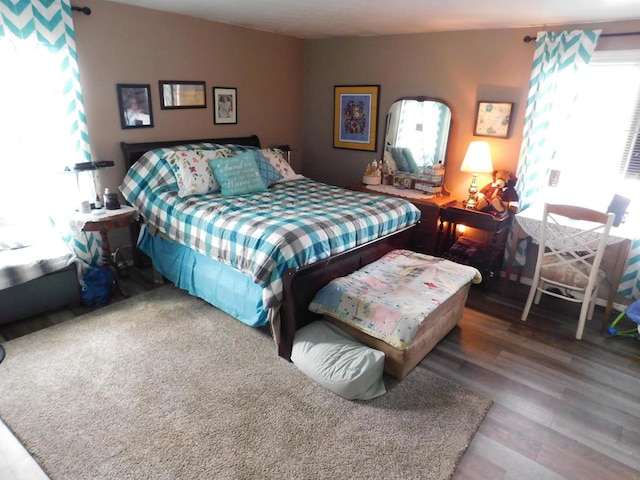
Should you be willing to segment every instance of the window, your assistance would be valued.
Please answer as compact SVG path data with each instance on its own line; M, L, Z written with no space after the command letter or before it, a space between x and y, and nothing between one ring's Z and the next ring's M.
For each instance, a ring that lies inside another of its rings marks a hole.
M55 49L30 40L16 40L6 37L0 37L0 57L3 63L3 73L0 77L1 106L0 113L0 188L0 217L22 217L33 218L46 207L59 206L68 210L78 205L79 189L93 191L93 180L91 175L63 174L64 168L85 161L77 147L77 139L71 132L68 110L74 107L63 93L69 90L69 70L60 67L66 61L67 52L63 49ZM84 196L91 194L85 191Z
M557 188L548 189L547 196L559 201L575 201L579 198L581 203L592 208L606 208L613 194L618 193L630 198L636 197L632 204L640 205L640 196L637 192L640 180L640 51L595 52L586 71L584 84L577 91L576 102L553 162L551 179L557 180Z

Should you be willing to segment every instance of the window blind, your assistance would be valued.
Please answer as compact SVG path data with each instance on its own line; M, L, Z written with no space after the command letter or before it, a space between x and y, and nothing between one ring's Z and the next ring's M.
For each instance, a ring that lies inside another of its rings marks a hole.
M626 139L618 162L617 173L621 174L625 179L631 179L640 180L640 82L637 86L635 98L628 99L634 106L633 114L626 125L620 125L624 132ZM601 67L615 69L615 67L620 67L627 66L634 67L640 70L640 51L636 50L628 50L626 51L617 51L595 52L590 63L590 67L595 68Z

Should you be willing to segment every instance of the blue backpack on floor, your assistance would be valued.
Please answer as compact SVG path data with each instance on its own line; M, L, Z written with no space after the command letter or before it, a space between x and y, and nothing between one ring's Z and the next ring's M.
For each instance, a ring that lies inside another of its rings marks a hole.
M92 265L90 269L83 279L84 283L81 291L82 302L85 306L92 307L99 307L108 304L114 292L116 285L116 280L113 271L108 266L102 266Z

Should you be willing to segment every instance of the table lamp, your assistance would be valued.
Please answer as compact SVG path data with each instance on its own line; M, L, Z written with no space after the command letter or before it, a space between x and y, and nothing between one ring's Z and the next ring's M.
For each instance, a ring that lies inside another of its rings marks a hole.
M489 145L487 141L472 141L469 146L461 167L462 172L472 172L472 180L468 191L469 197L466 202L466 208L476 208L476 195L478 191L477 180L478 173L489 173L493 171L493 167L491 157Z

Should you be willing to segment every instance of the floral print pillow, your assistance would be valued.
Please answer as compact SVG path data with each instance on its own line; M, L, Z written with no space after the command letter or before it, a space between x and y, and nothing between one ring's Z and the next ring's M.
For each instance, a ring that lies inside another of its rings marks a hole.
M228 157L232 155L231 151L225 148L214 150L195 150L173 151L166 153L165 157L176 176L179 189L177 194L181 197L220 191L220 186L213 174L209 165L209 160L224 158Z
M291 167L284 157L281 150L273 148L265 148L260 150L260 152L265 159L284 177L280 179L275 183L280 183L299 178L301 177Z

